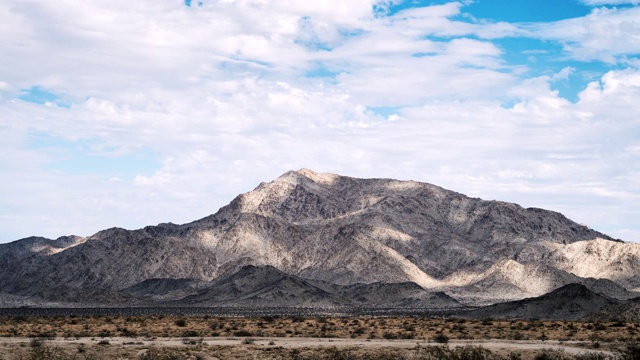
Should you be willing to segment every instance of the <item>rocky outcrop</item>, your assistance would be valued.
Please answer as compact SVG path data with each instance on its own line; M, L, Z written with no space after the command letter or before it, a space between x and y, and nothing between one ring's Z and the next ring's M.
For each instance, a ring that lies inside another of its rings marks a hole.
M162 224L132 231L116 228L105 230L85 238L67 237L54 240L31 238L0 245L0 294L7 298L26 297L45 301L108 302L127 301L152 288L149 299L174 299L180 295L191 296L208 286L237 273L247 265L269 266L293 278L349 287L358 284L415 284L430 293L443 292L466 304L482 304L538 296L570 283L581 283L590 287L599 286L609 295L621 298L637 296L627 291L640 287L640 247L636 244L624 243L572 221L559 213L535 208L523 208L516 204L472 198L430 184L388 179L360 179L303 170L288 172L271 182L261 184L253 191L240 195L213 215L187 224ZM362 287L363 295L377 292Z

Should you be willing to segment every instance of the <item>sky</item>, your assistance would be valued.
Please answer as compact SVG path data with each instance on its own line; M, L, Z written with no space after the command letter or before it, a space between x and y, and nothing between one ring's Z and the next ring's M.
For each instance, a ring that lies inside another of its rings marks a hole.
M511 202L560 212L577 222L622 240L640 242L640 9L639 0L472 0L450 1L392 0L158 0L136 1L104 0L3 0L0 7L0 244L30 236L91 235L110 226L135 229L164 222L185 223L210 215L239 195L290 170L303 168L362 178L389 178L427 182L474 197Z

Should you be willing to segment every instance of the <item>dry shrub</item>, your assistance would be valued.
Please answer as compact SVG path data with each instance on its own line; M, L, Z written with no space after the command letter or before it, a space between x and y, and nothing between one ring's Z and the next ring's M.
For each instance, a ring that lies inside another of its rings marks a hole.
M142 354L138 358L138 360L181 360L186 358L186 355L182 353L176 349L164 348L166 349L150 348L148 351Z
M64 351L58 348L48 346L44 345L39 345L41 346L32 347L28 357L29 360L64 360L71 359L71 357L67 355Z

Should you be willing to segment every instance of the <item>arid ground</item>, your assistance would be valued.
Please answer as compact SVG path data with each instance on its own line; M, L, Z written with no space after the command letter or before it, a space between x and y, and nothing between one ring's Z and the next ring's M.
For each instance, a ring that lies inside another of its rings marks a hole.
M550 321L531 320L513 321L449 319L410 317L346 317L342 318L324 317L305 318L293 317L234 318L201 316L181 317L172 316L122 317L19 317L0 317L0 359L288 359L461 359L468 358L491 359L568 359L576 358L601 359L615 356L635 343L639 336L640 325L620 322L606 323Z

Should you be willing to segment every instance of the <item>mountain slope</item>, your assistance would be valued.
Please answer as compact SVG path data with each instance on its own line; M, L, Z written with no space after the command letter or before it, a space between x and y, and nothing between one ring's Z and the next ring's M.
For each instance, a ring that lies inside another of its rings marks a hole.
M246 265L269 266L291 276L340 285L383 283L415 283L431 292L442 291L468 303L477 304L537 296L569 283L594 283L588 277L610 280L631 290L640 284L638 265L640 246L618 241L572 221L558 213L534 208L525 209L515 204L471 198L430 184L386 179L360 179L303 170L287 172L272 182L261 184L253 191L240 195L213 215L184 225L162 224L131 231L113 228L85 238L67 237L54 240L31 238L0 245L0 294L14 302L17 296L56 301L99 302L125 301L132 295L124 290L150 279L185 279L198 283L212 283L236 273ZM633 297L618 288L615 296ZM185 289L184 295L201 288Z
M249 265L240 269L237 273L219 280L195 294L171 303L172 305L191 306L219 306L270 307L276 306L283 307L289 306L304 307L369 307L447 309L461 307L460 303L442 293L430 293L413 283L386 283L356 284L347 286L332 284L321 281L305 279L284 273L270 266L257 267Z
M470 312L466 315L470 317L477 318L520 319L533 319L574 320L580 319L599 310L608 306L620 304L621 302L593 292L583 285L577 284L570 284L562 287L540 297L526 299L517 301L498 304Z

